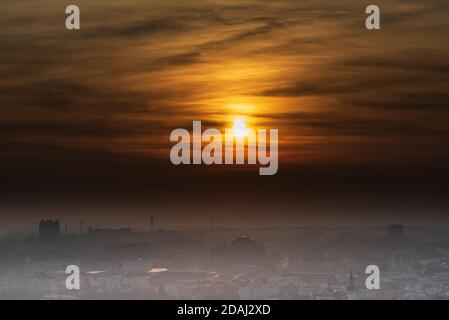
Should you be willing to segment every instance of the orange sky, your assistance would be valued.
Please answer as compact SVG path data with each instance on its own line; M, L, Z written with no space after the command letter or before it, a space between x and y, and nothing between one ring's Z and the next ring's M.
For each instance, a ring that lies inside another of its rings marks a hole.
M334 1L172 0L168 1L76 0L81 10L81 31L65 30L65 7L59 0L26 1L2 0L0 27L0 138L2 169L11 181L19 186L41 178L30 178L53 168L43 180L52 185L51 175L69 183L82 173L89 177L100 170L120 171L123 177L142 176L144 162L159 173L178 174L178 170L169 166L170 132L176 128L191 128L192 120L202 120L205 127L223 128L230 125L234 116L246 116L250 127L279 128L280 174L319 165L328 168L340 165L350 169L356 163L361 172L372 171L372 162L394 167L412 166L429 167L441 172L448 160L449 134L449 43L447 39L449 3L445 0L380 0L375 3L381 8L381 31L367 31L364 25L366 1ZM67 168L73 165L73 177Z
M279 128L284 161L297 162L328 158L332 161L346 160L353 156L370 159L439 156L441 143L448 143L448 79L447 4L443 1L378 1L383 13L381 32L368 32L364 27L364 5L357 1L278 1L269 4L261 1L178 1L151 2L139 1L78 1L82 14L82 29L71 33L61 27L64 16L58 1L46 0L30 5L7 0L0 32L2 38L1 91L2 102L1 123L6 128L1 137L3 143L41 144L69 148L141 153L164 157L167 153L168 134L173 128L190 126L192 120L202 120L218 127L227 126L234 115L245 115L254 126Z

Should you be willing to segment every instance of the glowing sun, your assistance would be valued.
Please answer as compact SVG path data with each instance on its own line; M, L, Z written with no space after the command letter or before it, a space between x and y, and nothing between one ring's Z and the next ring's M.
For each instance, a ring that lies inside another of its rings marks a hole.
M243 118L238 118L234 120L234 123L232 128L232 132L235 137L244 137L247 135L248 131L245 121Z

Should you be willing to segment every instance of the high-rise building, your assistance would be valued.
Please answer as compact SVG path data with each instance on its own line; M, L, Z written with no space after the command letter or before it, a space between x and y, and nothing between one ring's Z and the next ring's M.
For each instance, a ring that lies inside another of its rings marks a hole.
M42 220L39 224L39 238L41 242L46 243L53 243L58 241L60 237L60 224L58 220Z

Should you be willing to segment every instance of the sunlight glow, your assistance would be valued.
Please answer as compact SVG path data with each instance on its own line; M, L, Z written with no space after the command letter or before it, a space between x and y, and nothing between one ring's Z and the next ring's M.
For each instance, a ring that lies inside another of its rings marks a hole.
M234 122L232 130L234 136L237 137L244 137L247 135L248 131L245 121L243 118L238 118L234 120Z

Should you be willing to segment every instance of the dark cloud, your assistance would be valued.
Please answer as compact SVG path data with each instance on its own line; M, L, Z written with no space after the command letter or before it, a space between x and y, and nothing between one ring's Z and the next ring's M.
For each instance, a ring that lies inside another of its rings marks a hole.
M179 21L185 20L187 17L173 17L171 18L166 18L151 20L145 20L138 22L134 22L127 26L104 28L98 28L95 30L89 30L86 35L86 37L125 37L150 36L154 34L161 33L167 34L168 33L178 33L187 31L188 29L187 25Z
M363 56L344 62L343 65L351 67L382 68L398 69L399 70L407 71L411 74L414 72L421 71L430 72L433 74L440 74L446 75L449 71L449 65L444 57L434 57L432 52L427 51L420 54L404 52L398 55L403 57L375 57Z
M381 99L370 99L362 100L352 99L349 97L344 100L349 104L365 108L382 109L386 111L406 111L404 112L416 111L424 113L437 113L442 117L449 117L449 95L445 92L431 91L429 92L419 92L391 95L387 98Z

